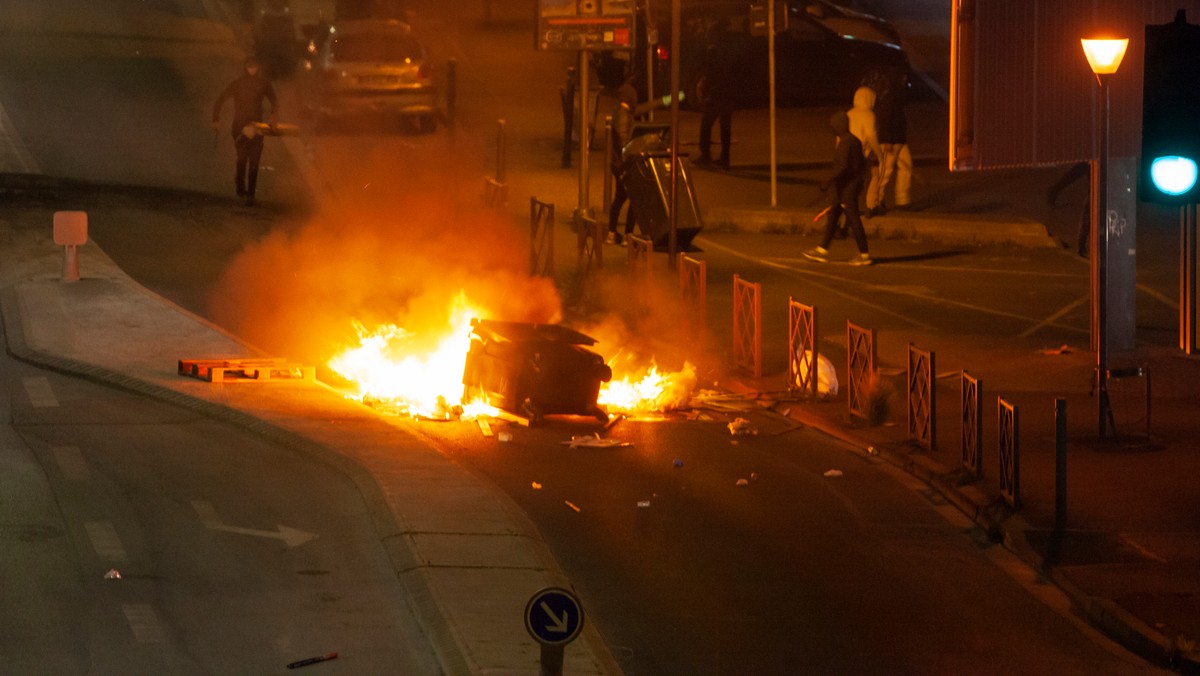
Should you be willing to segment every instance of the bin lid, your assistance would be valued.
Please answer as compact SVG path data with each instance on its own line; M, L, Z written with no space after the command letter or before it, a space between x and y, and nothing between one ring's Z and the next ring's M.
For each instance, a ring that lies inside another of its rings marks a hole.
M472 320L473 332L487 340L518 342L542 341L593 346L597 341L592 337L559 324L550 324L492 320Z

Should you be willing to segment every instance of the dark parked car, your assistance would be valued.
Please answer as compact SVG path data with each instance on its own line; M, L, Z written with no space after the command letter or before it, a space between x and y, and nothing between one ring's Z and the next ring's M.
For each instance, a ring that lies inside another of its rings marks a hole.
M304 92L305 106L318 122L324 119L366 113L418 119L422 131L430 132L436 129L438 116L438 89L434 76L434 68L424 47L413 34L409 24L394 20L356 20L320 27L310 36L306 68L308 77Z
M849 106L855 89L863 83L898 72L909 73L910 67L897 31L884 19L824 0L775 0L786 8L787 28L776 34L776 95L778 106L841 104ZM703 103L705 92L703 66L713 28L723 22L728 28L732 48L723 50L737 61L728 69L739 74L734 95L739 108L765 107L768 102L768 41L765 35L751 35L750 1L746 0L692 0L683 6L680 64L681 84L686 92L685 105L696 107ZM647 50L645 21L639 21L636 37L639 46L627 56L633 64L636 86L645 98L645 61L648 50L654 53L654 89L657 96L668 94L670 73L670 15L661 13L663 3L656 3L657 49ZM620 56L601 54L598 58L600 68Z

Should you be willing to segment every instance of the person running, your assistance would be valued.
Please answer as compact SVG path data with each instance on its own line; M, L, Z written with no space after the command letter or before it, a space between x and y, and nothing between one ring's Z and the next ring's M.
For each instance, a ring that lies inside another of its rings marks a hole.
M818 262L828 262L828 248L834 237L838 222L844 211L847 226L852 234L859 250L859 255L848 262L852 265L863 266L872 264L864 228L859 211L859 199L862 193L865 161L862 143L850 130L850 122L846 112L837 112L830 119L830 126L837 139L833 161L832 176L821 185L823 191L833 189L824 235L819 246L802 253L805 257Z

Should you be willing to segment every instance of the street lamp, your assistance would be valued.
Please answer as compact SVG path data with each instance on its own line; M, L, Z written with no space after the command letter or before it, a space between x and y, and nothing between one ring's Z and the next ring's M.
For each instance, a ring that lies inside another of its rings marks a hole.
M1111 412L1108 390L1108 354L1106 316L1108 236L1107 204L1110 121L1109 80L1117 70L1128 46L1128 39L1095 39L1083 38L1081 42L1085 55L1099 85L1098 118L1099 153L1094 162L1091 215L1093 250L1093 270L1095 301L1095 318L1097 355L1096 374L1097 410L1099 438L1106 439Z

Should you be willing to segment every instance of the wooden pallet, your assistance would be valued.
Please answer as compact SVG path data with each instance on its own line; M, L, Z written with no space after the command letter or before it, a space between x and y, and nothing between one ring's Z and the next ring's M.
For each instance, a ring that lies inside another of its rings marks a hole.
M279 381L315 381L315 367L293 363L281 358L249 358L245 359L181 359L178 363L178 374L196 378L209 382L222 383Z

